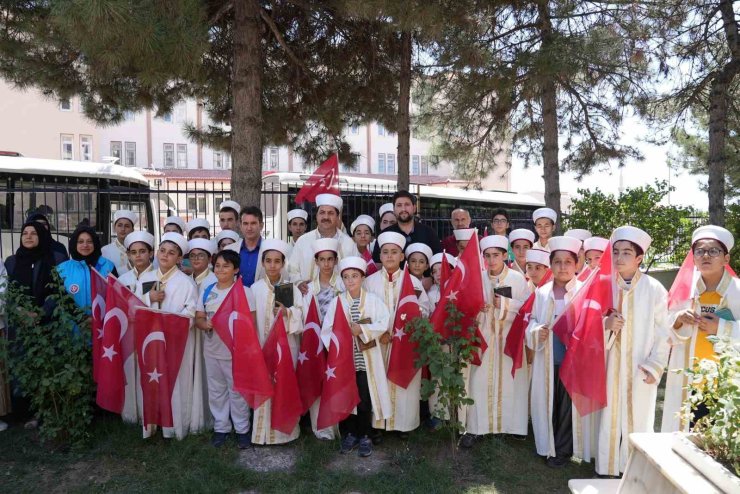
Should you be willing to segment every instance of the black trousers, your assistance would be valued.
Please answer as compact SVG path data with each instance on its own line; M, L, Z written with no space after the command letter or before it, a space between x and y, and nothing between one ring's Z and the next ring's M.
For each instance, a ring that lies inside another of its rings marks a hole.
M357 407L357 414L351 414L339 424L340 432L343 436L350 434L358 438L362 438L370 435L372 423L372 406L367 376L365 371L356 371L356 380L360 401Z
M570 458L573 453L572 407L572 403L569 395L565 387L559 377L559 365L554 366L554 383L553 402L552 421L554 436L554 444L557 457L563 457Z

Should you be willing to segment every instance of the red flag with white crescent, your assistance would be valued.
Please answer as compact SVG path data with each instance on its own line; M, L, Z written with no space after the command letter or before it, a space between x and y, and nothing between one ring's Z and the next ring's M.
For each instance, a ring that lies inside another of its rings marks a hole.
M178 314L168 313L148 308L140 308L135 313L136 324L135 341L143 400L143 426L155 425L163 427L173 427L172 395L184 355L191 322L190 318Z
M303 412L299 388L282 312L276 317L269 335L263 347L263 353L268 371L272 377L274 385L274 394L271 400L271 429L291 435Z
M296 205L305 202L315 202L316 196L320 194L327 193L336 195L340 194L339 187L338 154L333 154L319 166L303 185L295 198Z
M387 375L388 380L405 389L419 370L415 364L418 359L418 343L410 340L410 334L406 332L407 325L415 318L421 316L421 312L410 274L408 270L404 269L399 298L396 309L393 327L392 342L390 346L390 354L388 362Z
M90 271L91 283L91 314L92 322L91 327L92 353L93 379L97 384L98 378L99 356L101 355L102 349L101 344L103 336L103 328L106 309L107 283L106 278L95 269L91 267Z
M303 408L302 412L305 413L321 395L326 369L326 356L320 336L321 330L321 323L315 297L311 297L304 325L304 330L301 341L296 372L300 391L301 400Z

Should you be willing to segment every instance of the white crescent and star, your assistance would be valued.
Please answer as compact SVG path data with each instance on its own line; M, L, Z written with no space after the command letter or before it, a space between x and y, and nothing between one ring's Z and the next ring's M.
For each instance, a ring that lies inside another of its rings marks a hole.
M336 347L336 355L339 356L340 352L340 347L338 338L334 332L332 332L330 336L331 342L333 342Z
M126 314L119 307L115 307L110 310L106 312L103 326L105 326L108 322L114 318L118 318L120 326L119 342L122 340L127 331L128 327L128 320Z
M331 379L332 378L336 378L335 371L336 367L327 367L326 371L325 372L327 380L327 381Z
M232 311L229 316L228 323L228 324L229 331L233 340L234 337L234 322L239 319L240 315L237 311Z
M99 317L105 313L105 302L104 298L100 295L96 295L96 296L92 302L92 312L94 316L96 309L98 309L98 314L100 314L96 317Z
M308 357L306 352L299 352L297 359L301 364L309 360L309 357Z
M154 341L162 341L165 345L166 349L166 342L164 334L162 331L154 331L147 335L142 344L142 350L141 348L142 356L142 361L144 364L146 363L145 358L145 354L146 348L148 344Z
M103 346L103 354L101 358L107 358L112 362L114 356L118 354L119 353L114 350L114 345L112 345L108 347Z
M402 340L405 335L403 328L395 328L393 338L399 338L399 340Z
M318 355L323 351L323 346L320 335L321 329L319 325L315 322L312 321L307 323L304 327L306 331L310 329L314 331L318 338L318 346L316 351L316 355Z
M155 382L159 383L159 378L164 374L158 373L156 366L153 371L146 374L150 377L149 382Z

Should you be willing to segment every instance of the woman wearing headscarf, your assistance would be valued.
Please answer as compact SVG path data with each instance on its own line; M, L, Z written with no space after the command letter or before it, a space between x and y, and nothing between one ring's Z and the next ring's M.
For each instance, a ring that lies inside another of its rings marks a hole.
M51 245L57 259L57 262L65 261L69 259L67 248L60 242L52 237ZM48 217L44 214L40 212L32 212L27 218L26 222L35 221L41 223L50 233L51 227Z

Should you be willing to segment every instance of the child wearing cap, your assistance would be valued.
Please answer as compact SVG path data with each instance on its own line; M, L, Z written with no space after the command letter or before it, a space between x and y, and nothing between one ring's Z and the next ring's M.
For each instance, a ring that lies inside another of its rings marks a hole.
M408 267L410 274L420 280L426 291L433 286L433 281L430 277L426 276L430 266L430 261L433 255L430 247L425 244L417 242L409 245L406 249L405 254L408 259Z
M533 232L527 229L515 229L508 235L512 253L514 258L510 265L514 270L526 276L526 252L533 247L535 240L535 236Z
M668 369L673 372L668 372L661 432L683 431L688 432L695 422L708 413L707 406L701 405L695 410L692 422L680 419L678 413L687 396L688 376L682 370L698 364L702 360L717 360L717 351L728 339L736 344L740 339L740 324L737 319L740 314L740 280L729 273L730 252L734 245L734 237L727 229L718 226L708 225L696 229L692 235L691 253L694 263L684 263L669 294L669 307L673 324L670 329L671 351ZM715 343L708 340L707 336L716 336L721 340Z
M168 233L172 232L181 234L183 236L187 234L187 226L184 220L177 216L170 216L166 218L163 228L163 233Z
M598 455L596 461L596 472L600 475L618 476L625 468L629 451L628 435L634 432L653 432L657 389L668 359L668 334L670 326L667 309L667 292L657 280L640 272L639 267L651 243L651 237L644 231L632 226L622 226L613 231L611 238L612 258L615 274L614 310L605 320L605 337L607 352L607 405L601 412L601 422L598 439Z
M579 274L579 280L585 281L594 268L599 266L600 261L603 255L604 250L608 247L609 241L605 238L593 236L583 241L584 261L584 266L582 270Z
M211 258L216 252L215 244L211 240L203 238L194 238L188 242L189 248L188 258L193 271L192 277L199 291L202 286L207 286L216 282L216 277L214 273L211 269Z
M188 233L187 237L189 241L190 240L198 238L210 240L211 236L210 229L210 224L207 220L199 218L195 218L187 223L187 229Z
M334 316L338 307L342 308L349 323L353 336L353 350L356 380L360 402L357 406L356 413L350 415L339 424L342 433L341 453L345 454L358 447L358 455L362 457L370 456L372 452L372 442L370 438L373 421L382 421L391 417L392 409L382 355L378 339L386 332L390 322L390 314L385 304L379 297L363 288L367 263L360 257L352 256L343 259L340 263L340 271L346 290L335 298L324 319L321 333L322 339L327 347L333 330Z
M430 301L430 313L432 313L440 299L441 295L441 287L440 287L442 267L442 260L444 255L450 269L454 269L457 261L452 255L445 253L438 253L433 255L430 261L433 284L427 294Z
M232 230L223 230L216 236L217 250L218 251L224 250L227 246L239 242L241 238L238 233Z
M535 289L548 281L552 275L550 268L549 252L536 249L529 249L526 254L526 275L528 282L530 293L534 293Z
M383 232L387 228L396 224L397 220L394 213L394 208L393 203L385 203L379 208L378 225L378 229L377 233L378 235Z
M373 261L372 257L373 245L373 233L375 226L375 222L373 218L368 215L360 215L352 223L350 227L350 232L355 243L359 256L363 258L368 264L366 276L369 276L378 271L378 267Z
M537 241L532 247L542 250L550 251L548 244L549 240L553 235L555 231L557 220L557 213L551 208L544 207L538 209L533 212L533 220L536 232L538 237Z
M114 220L113 224L115 233L115 237L112 242L102 247L101 251L103 256L113 262L119 276L131 269L126 248L124 244L126 236L132 232L138 218L134 212L129 210L117 210L114 214Z
M239 213L241 210L240 204L231 200L225 200L219 206L219 211L218 215L220 228L222 231L227 230L233 231L239 235Z
M204 283L199 291L195 322L196 327L203 333L203 354L205 363L207 383L207 397L209 409L214 419L214 431L211 442L214 447L221 447L227 440L233 427L236 434L238 448L243 449L252 444L249 432L250 422L250 410L242 395L233 389L232 354L214 329L211 320L236 282L239 273L240 259L237 253L230 251L222 251L215 255L215 281ZM256 316L255 308L256 303L251 289L240 283L239 287L243 289L251 310L251 318Z
M470 240L472 236L477 230L473 228L464 228L462 229L457 229L453 231L454 236L456 240L456 245L459 253L461 254L464 250Z
M294 209L287 212L288 227L288 232L290 236L289 244L292 248L297 240L307 231L308 221L308 213L302 209Z

